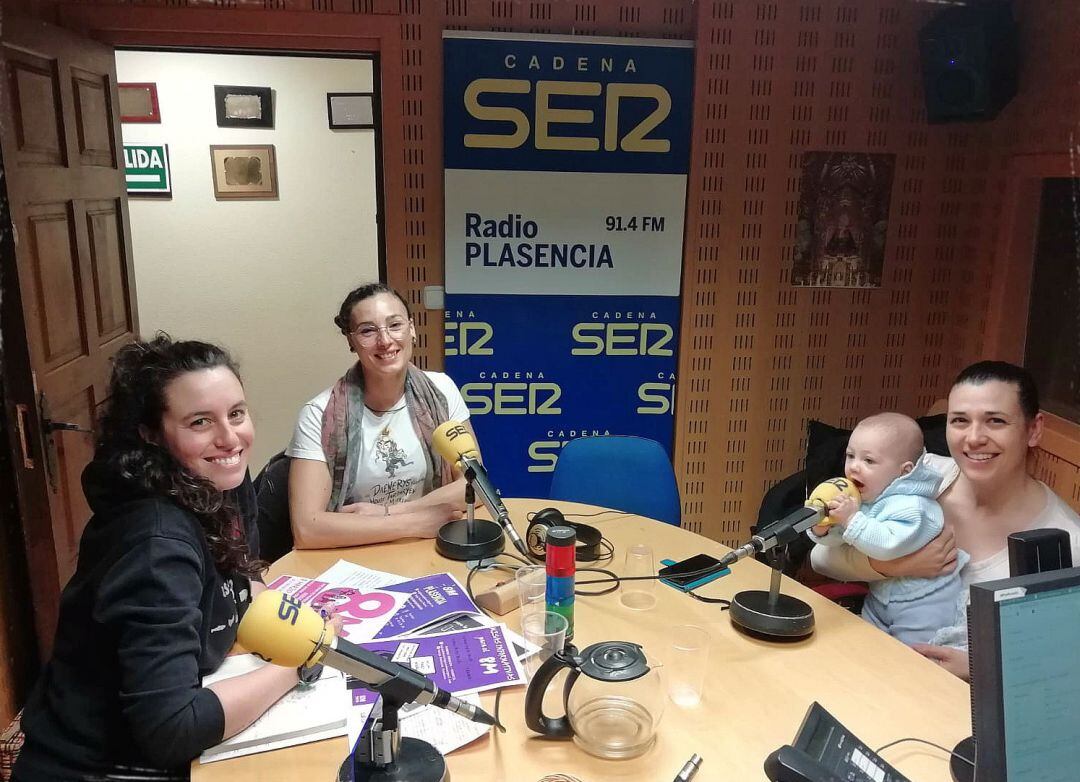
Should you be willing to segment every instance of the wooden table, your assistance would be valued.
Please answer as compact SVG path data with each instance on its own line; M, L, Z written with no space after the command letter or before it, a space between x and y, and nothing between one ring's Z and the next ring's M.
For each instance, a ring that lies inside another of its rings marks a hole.
M656 586L657 606L639 612L622 606L617 593L577 599L575 644L580 648L601 640L630 640L642 644L650 660L663 662L667 652L667 628L680 623L704 626L713 638L703 702L687 710L668 702L654 747L645 755L630 761L605 761L588 756L571 742L541 740L526 727L523 715L524 687L504 689L499 713L508 733L491 735L448 755L448 767L453 781L534 782L553 772L571 773L585 782L608 780L671 780L693 752L705 759L695 782L764 780L763 759L777 747L791 741L810 703L816 699L873 749L904 736L922 738L950 748L971 732L969 686L897 641L786 577L783 590L813 605L818 626L810 639L792 643L768 643L737 632L720 606L702 603L660 583ZM192 764L192 782L264 780L332 781L348 747L345 737L204 765ZM440 558L431 540L411 540L352 549L292 552L273 565L270 573L314 576L341 558L410 578L445 570L465 581L465 564ZM679 560L703 552L719 557L729 549L688 531L640 517L612 513L586 519L615 544L616 554L609 568L621 573L626 549L636 543L650 544L656 557ZM908 742L882 752L884 759L915 782L946 782L951 779L945 754L932 748ZM735 564L732 573L698 590L703 596L728 597L742 589L768 589L769 569L751 559ZM538 500L509 500L507 505L523 537L526 513L552 503ZM472 582L477 590L507 577L504 572L478 573ZM591 506L558 503L564 513L601 511ZM502 619L517 631L517 610ZM483 706L493 710L494 694L483 695Z

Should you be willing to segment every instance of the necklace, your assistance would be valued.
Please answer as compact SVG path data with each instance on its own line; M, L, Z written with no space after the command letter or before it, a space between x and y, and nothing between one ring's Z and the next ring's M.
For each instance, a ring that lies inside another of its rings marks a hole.
M376 409L366 404L365 403L365 408L371 412L380 415L400 411L406 407L405 403L399 406L384 410Z

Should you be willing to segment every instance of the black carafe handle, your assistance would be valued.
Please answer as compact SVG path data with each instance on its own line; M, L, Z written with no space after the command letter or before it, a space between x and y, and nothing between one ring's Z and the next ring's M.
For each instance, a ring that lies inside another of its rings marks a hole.
M530 683L526 694L525 709L526 724L530 729L546 738L567 739L571 737L573 732L565 712L565 705L571 688L579 673L574 660L578 652L572 644L568 644L563 650L554 654L542 664ZM546 716L543 712L543 703L545 694L552 680L564 668L570 668L564 692L564 716L554 718Z

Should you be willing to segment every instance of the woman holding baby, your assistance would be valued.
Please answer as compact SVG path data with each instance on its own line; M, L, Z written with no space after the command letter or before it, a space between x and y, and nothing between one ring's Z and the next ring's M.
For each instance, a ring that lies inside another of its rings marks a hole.
M970 555L959 570L962 586L1009 577L1007 537L1014 532L1046 528L1064 529L1070 534L1074 561L1080 562L1080 517L1043 483L1029 475L1027 468L1028 451L1039 443L1044 425L1035 384L1028 371L1005 362L985 361L971 365L960 373L949 394L946 431L951 460L944 460L944 476L936 497L944 516L944 530L938 537L913 554L886 561L869 558L850 546L815 546L811 560L816 571L839 580L877 581L884 578L907 577L935 578L955 571L959 549ZM953 628L942 628L935 644L916 644L914 648L958 676L967 678L966 628L961 599Z

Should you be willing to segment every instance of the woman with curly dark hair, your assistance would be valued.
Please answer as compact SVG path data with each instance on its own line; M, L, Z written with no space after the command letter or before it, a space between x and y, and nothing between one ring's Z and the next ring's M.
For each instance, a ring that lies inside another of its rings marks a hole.
M117 351L93 460L83 473L83 489L94 515L82 534L77 571L63 591L53 653L23 712L26 742L14 769L15 780L92 779L187 779L189 762L204 750L247 726L297 683L297 670L271 666L203 688L202 677L217 667L235 641L238 622L254 591L262 590L253 494L246 470L254 432L236 365L223 349L200 341L175 341L160 333L154 340L130 344Z

